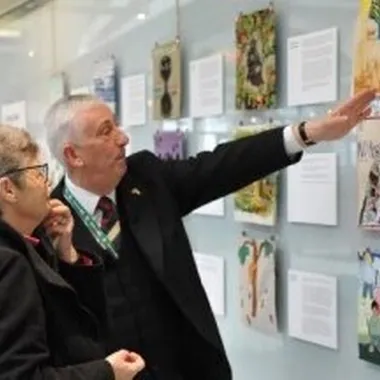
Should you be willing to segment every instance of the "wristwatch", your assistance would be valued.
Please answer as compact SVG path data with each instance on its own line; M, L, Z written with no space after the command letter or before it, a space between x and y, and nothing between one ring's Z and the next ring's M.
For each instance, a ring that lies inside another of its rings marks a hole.
M306 123L305 120L298 125L298 129L299 135L303 143L307 146L315 145L316 143L308 138L308 137L306 133L305 127Z

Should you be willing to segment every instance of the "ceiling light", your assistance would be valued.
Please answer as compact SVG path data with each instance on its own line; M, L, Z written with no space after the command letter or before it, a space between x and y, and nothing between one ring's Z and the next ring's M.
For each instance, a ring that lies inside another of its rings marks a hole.
M28 52L28 56L32 58L33 58L35 54L36 53L32 50Z
M146 18L146 14L144 13L138 13L137 15L137 19L140 20L145 20Z

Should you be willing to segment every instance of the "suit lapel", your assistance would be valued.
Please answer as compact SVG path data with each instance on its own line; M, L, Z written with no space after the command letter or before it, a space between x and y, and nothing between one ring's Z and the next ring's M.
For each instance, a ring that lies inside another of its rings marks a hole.
M89 254L93 254L101 258L109 256L110 257L111 255L99 245L88 228L86 226L78 214L71 206L63 195L64 184L64 180L62 180L52 194L52 198L56 197L59 199L70 208L74 221L73 244L77 250L83 251Z
M121 224L128 223L133 235L136 239L138 245L143 253L147 258L156 274L162 279L164 273L163 256L163 242L159 224L155 210L154 204L152 198L145 185L139 181L130 174L128 176L120 184L117 189L117 198L119 213Z
M121 182L116 190L116 194L119 216L121 225L128 224L136 240L139 247L158 276L163 279L163 243L153 201L146 187L129 173ZM109 255L96 241L77 213L70 207L73 215L75 224L73 238L74 245L77 249L103 257ZM52 195L61 199L64 203L68 204L66 200L63 196L63 190L64 182L62 181Z
M90 231L86 226L80 217L75 211L76 210L71 209L72 214L74 219L74 223L73 244L78 250L90 253L95 254L102 257L105 253L105 251L97 242Z

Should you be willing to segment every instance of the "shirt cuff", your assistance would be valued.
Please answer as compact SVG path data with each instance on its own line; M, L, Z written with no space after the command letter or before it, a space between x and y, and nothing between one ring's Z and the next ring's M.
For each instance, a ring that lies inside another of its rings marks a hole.
M291 125L287 125L283 130L284 145L286 153L290 156L301 152L305 149L304 148L298 141L293 132L292 127Z

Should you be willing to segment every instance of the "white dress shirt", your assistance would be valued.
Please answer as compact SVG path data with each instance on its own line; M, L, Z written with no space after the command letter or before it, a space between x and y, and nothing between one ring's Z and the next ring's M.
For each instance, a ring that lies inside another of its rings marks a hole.
M304 150L304 148L299 142L295 136L293 132L292 127L291 125L285 127L283 131L284 143L285 150L289 156L299 153Z
M65 178L65 184L69 190L76 199L89 214L94 216L96 221L100 226L101 222L102 215L100 210L96 210L100 198L101 197L88 191L74 184L70 179L66 173ZM116 205L116 198L115 191L113 191L107 195Z

